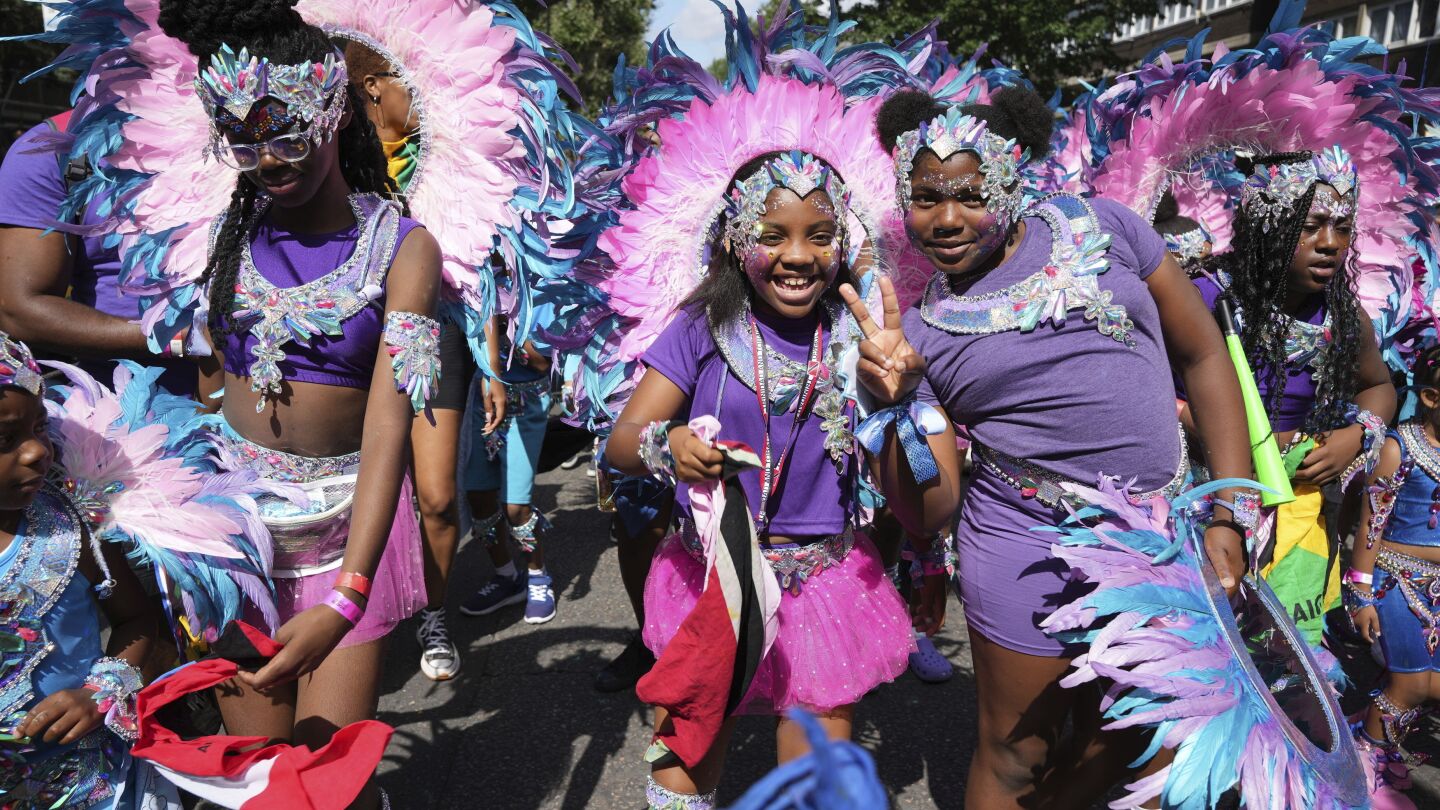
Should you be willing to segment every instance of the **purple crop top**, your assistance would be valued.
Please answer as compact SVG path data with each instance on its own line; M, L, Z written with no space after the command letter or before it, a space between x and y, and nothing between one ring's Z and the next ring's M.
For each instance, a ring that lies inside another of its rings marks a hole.
M384 305L384 275L407 235L421 224L402 216L392 231L376 222L373 214L381 210L379 197L358 194L350 199L357 210L357 223L344 230L328 234L295 234L277 228L267 217L262 220L251 239L249 257L255 271L279 293L293 293L297 288L321 278L350 261L363 265L366 257L356 255L364 240L366 252L384 260L372 276L380 289L369 305L347 319L340 320L341 335L317 334L304 345L293 339L279 347L285 356L276 363L284 380L365 389L371 385L377 353L382 337ZM223 336L224 370L238 377L250 378L259 342L253 328ZM363 284L362 274L341 272L336 287ZM331 285L317 287L317 312L335 307L324 299ZM369 239L362 239L362 226L372 231ZM237 314L247 305L237 301ZM245 276L245 263L242 258L242 287Z

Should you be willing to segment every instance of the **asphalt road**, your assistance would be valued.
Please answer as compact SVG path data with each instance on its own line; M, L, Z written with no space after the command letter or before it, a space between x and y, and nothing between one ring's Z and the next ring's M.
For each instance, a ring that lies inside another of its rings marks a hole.
M491 564L477 543L460 550L450 598L450 628L464 660L458 679L437 684L420 675L413 622L393 634L379 718L397 728L379 776L398 808L527 810L531 808L642 808L646 768L641 759L649 742L648 713L632 694L602 695L591 688L592 675L623 648L634 622L620 583L615 550L608 537L609 516L594 509L594 481L580 469L543 474L537 481L534 498L556 524L546 549L559 600L557 618L541 626L525 625L519 605L482 618L463 617L453 608L491 575ZM897 808L962 809L966 771L972 751L976 706L961 608L952 596L950 619L936 646L958 666L955 678L943 685L925 685L909 674L871 694L858 708L856 739L875 755L878 771ZM731 747L720 803L732 800L774 766L773 720L745 717ZM1430 764L1415 771L1417 786L1409 795L1421 807L1440 807L1440 769ZM1434 721L1412 747L1440 754ZM1358 671L1352 677L1366 689L1373 675ZM1365 699L1359 686L1346 703Z

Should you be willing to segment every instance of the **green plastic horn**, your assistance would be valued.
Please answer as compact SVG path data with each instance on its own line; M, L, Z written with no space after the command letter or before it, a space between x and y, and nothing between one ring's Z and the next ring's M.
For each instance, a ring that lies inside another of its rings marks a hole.
M1229 355L1236 370L1242 394L1257 481L1266 488L1262 491L1262 503L1268 507L1293 502L1295 496L1253 373L1243 349L1235 316L1229 298L1223 295L1217 300L1215 315L1222 330Z

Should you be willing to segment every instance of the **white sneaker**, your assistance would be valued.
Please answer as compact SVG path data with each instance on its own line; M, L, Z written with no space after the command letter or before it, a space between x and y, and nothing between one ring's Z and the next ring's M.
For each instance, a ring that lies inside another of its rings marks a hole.
M417 638L422 648L420 667L423 674L432 680L442 681L454 678L460 670L460 660L456 646L449 640L444 608L434 609L426 608L420 612L421 624L417 631Z

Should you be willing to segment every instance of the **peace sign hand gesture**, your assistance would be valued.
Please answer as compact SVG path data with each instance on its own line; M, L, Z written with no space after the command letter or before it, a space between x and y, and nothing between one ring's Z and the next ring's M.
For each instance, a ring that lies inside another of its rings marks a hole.
M859 345L861 355L857 367L859 382L878 400L885 405L897 403L917 388L927 369L926 361L909 344L902 330L900 310L891 279L882 277L879 281L883 305L883 326L877 325L871 317L868 308L850 284L841 285L840 292L842 297L865 337Z

